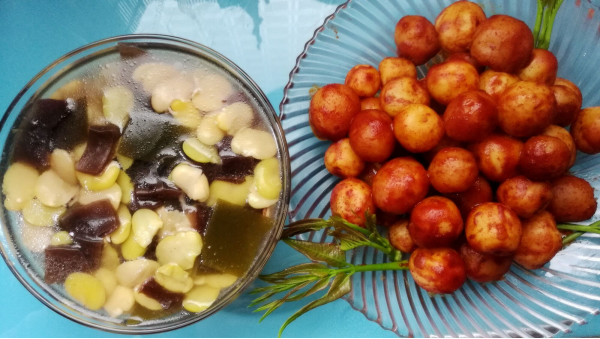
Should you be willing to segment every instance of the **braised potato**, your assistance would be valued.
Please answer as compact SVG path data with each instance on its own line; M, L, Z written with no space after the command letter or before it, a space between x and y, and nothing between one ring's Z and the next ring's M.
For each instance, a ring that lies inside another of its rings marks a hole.
M419 104L411 104L403 108L395 117L393 123L393 128L395 137L405 149L411 152L416 153L424 152L430 150L438 144L444 135L444 125L441 118L432 109L425 105Z
M385 160L390 157L394 149L395 143L394 133L392 129L392 119L385 112L378 110L365 110L356 115L350 126L349 135L350 144L355 153L362 159L369 162L380 162Z
M466 272L465 265L460 255L454 249L448 248L417 248L411 255L409 261L409 266L410 272L413 278L418 285L430 293L451 293L460 288L466 279Z
M444 126L447 135L453 139L466 142L472 142L481 140L492 133L496 128L498 121L498 112L494 100L486 93L480 90L463 92L450 102L443 115Z
M460 60L465 61L469 63L475 67L479 74L480 73L484 71L485 67L481 65L468 53L458 52L460 53L453 53L449 55L446 59L446 61Z
M440 49L440 45L438 41L438 35L432 23L422 16L409 15L401 18L396 25L394 37L395 43L397 48L398 56L408 59L418 66L424 64L430 59L438 53Z
M410 77L401 77L392 80L385 84L380 95L380 103L384 111L394 118L404 107L410 104L418 104L429 105L430 101L428 92L422 88L416 78Z
M530 138L524 145L521 153L521 157L519 162L519 166L524 175L533 180L547 180L559 177L568 170L571 157L571 152L565 143L556 137L542 135Z
M489 18L480 24L475 33L470 49L471 55L482 65L487 66L496 71L512 73L524 67L529 60L533 51L534 43L533 34L524 22L506 15L494 15Z
M379 71L381 78L382 84L385 85L391 80L402 77L408 77L417 78L417 71L415 65L409 60L404 58L394 57L387 57L382 60L379 65Z
M508 256L514 254L518 248L522 232L521 223L517 215L506 205L499 203L488 202L479 205L473 208L468 217L465 226L465 234L470 247L479 252L499 256Z
M373 180L372 189L375 206L385 212L396 214L401 214L409 212L412 208L426 196L429 188L429 180L426 171L420 163L410 157L403 157L390 160L378 171Z
M600 107L591 107L583 109L579 112L574 122L571 126L571 134L578 150L588 154L595 154L600 153Z
M480 170L488 180L500 182L518 175L519 171L518 167L523 143L517 139L501 134L493 134L480 142L471 145L469 149L474 155L477 161Z
M351 88L360 97L372 97L378 92L381 86L381 79L378 70L369 65L356 65L347 74L345 80L345 85Z
M507 88L521 80L515 75L511 74L502 72L497 72L489 69L480 74L480 79L479 88L484 91L488 94L497 102L501 95Z
M355 178L348 178L337 184L332 191L330 201L331 210L333 215L337 215L349 222L362 226L365 224L365 212L375 213L375 207L373 204L371 189L367 184Z
M444 136L436 146L432 149L422 154L425 161L430 162L432 161L435 156L440 150L445 148L448 147L462 147L465 145L461 142L450 138L446 135L444 135Z
M574 92L571 88L563 85L556 85L550 86L556 101L556 108L553 123L559 126L565 127L573 123L582 106L582 100L581 93Z
M484 254L477 251L470 247L468 243L463 243L460 248L459 252L465 264L466 272L467 277L478 282L487 282L501 280L505 274L509 271L512 263L512 256L500 257L488 254Z
M514 261L529 269L536 269L540 268L554 257L558 251L562 248L562 236L557 228L554 217L548 211L541 211L530 218L522 221L522 236L520 244L514 256Z
M324 160L327 170L332 174L342 178L355 177L359 175L363 170L365 166L365 162L353 151L348 138L344 138L332 144L325 153Z
M427 76L427 85L428 91L431 97L443 105L447 105L460 94L469 91L479 89L479 75L476 69L470 63L459 60L453 60L434 65L429 70Z
M358 96L352 89L347 86L339 84L330 84L322 87L316 92L311 101L309 109L309 122L313 132L317 138L335 141L346 137L352 121L354 117L360 110L360 101Z
M477 178L479 172L476 160L472 153L462 148L449 147L439 151L435 156L431 162L428 169L428 173L431 185L441 193L446 193L463 192L470 188L474 183Z
M555 81L558 68L558 62L553 53L547 50L537 48L533 50L531 58L524 68L520 69L517 74L521 80L537 82L545 84L549 86L553 85Z
M512 209L520 218L528 218L547 207L553 197L552 188L550 182L534 182L522 175L507 180L499 186L496 193L498 202L506 205Z
M486 20L486 16L481 7L474 3L467 1L458 1L453 3L440 12L435 21L435 27L438 33L438 37L441 47L448 52L467 52L473 40L476 29L482 22Z
M411 213L410 222L408 229L410 236L417 246L428 248L450 246L459 236L463 230L463 221L460 212L454 203L450 200L446 198L438 196L433 196L424 199L416 205Z
M471 187L465 191L456 193L446 194L445 196L453 201L460 210L463 220L466 220L473 207L486 202L491 202L493 199L492 189L488 181L479 175Z
M545 135L555 137L563 141L570 151L571 155L569 163L569 168L573 166L576 160L576 155L577 149L575 145L574 141L570 133L565 129L559 126L554 125L550 125L543 131L542 131L541 135Z
M380 99L377 97L373 97L369 98L361 99L360 104L360 111L364 110L373 109L381 110Z
M552 186L553 198L547 208L547 209L555 218L557 222L575 222L588 220L595 214L597 206L597 202L594 196L594 189L586 180L568 175L566 175L551 181Z
M498 100L499 127L508 134L513 136L522 137L533 135L539 133L547 127L553 121L556 102L554 95L549 86L543 84L527 81L520 81L507 88L502 94Z
M415 243L410 236L408 229L409 221L408 219L401 219L391 225L388 229L388 238L392 246L398 250L404 253L411 253L418 247ZM379 224L379 218L378 221Z

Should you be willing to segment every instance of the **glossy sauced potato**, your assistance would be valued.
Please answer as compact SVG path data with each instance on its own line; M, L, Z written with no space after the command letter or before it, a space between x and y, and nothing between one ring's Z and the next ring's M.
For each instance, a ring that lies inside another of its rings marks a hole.
M465 234L470 247L479 252L499 256L508 256L515 253L519 245L521 237L522 231L521 223L517 215L508 206L498 203L489 202L477 206L473 208L468 217L465 224Z
M442 149L446 148L447 147L463 147L464 149L465 144L456 140L450 138L446 135L444 135L444 136L440 141L435 147L428 151L423 153L423 157L427 162L431 162L436 154Z
M501 280L503 277L509 270L512 263L512 257L500 257L488 254L484 254L477 251L470 247L468 243L463 243L460 248L459 252L465 264L467 277L478 282L487 282Z
M529 269L536 269L541 267L546 263L551 260L562 247L562 237L559 231L556 227L556 223L554 218L548 211L541 211L528 219L523 220L522 224L523 232L520 244L514 257L514 261Z
M576 160L577 149L573 139L569 132L565 129L559 126L555 125L550 125L543 131L542 131L541 135L551 136L559 139L565 143L571 154L569 164L569 168L573 166Z
M489 69L480 74L480 83L479 88L484 91L488 94L497 102L500 97L505 90L512 85L519 81L519 77L515 75L507 73L501 72L497 72Z
M378 171L373 180L372 188L373 192L373 199L375 206L385 212L396 214L401 214L409 212L412 208L426 196L429 188L429 180L426 171L423 166L411 157L403 157L390 160Z
M392 246L393 246L398 250L404 253L411 253L418 247L412 239L409 233L408 227L410 222L408 219L401 219L392 224L388 229L388 238ZM379 217L378 220L379 223Z
M569 175L565 175L552 181L552 186L553 198L547 209L555 218L557 222L575 222L588 220L595 214L597 206L597 202L594 196L594 189L586 180Z
M582 106L582 99L581 94L564 85L558 85L555 83L551 88L556 100L556 108L553 123L559 126L565 127L573 123Z
M432 23L422 16L408 15L400 19L397 24L395 30L394 38L397 50L399 56L410 60L417 66L425 63L430 59L437 54L440 49L440 45L438 41L438 35Z
M447 135L453 139L466 142L472 142L481 140L492 133L496 128L498 121L498 112L494 101L491 96L481 90L464 92L453 99L447 107L443 115L444 126Z
M450 248L417 248L411 255L409 261L409 266L410 272L413 278L418 285L430 293L451 293L460 288L466 279L466 272L465 265L460 255L454 250Z
M578 114L575 120L571 126L571 133L578 150L588 154L595 154L600 153L600 107L592 107L581 110Z
M558 138L550 136L536 136L531 138L525 143L523 147L519 164L520 168L525 176L533 180L548 180L561 176L569 167L571 157L571 153L566 144Z
M519 171L518 167L523 143L517 139L501 134L493 134L480 142L470 145L469 150L474 154L480 170L486 178L492 181L500 182L518 175Z
M460 212L454 203L450 200L446 198L438 196L433 196L424 199L416 205L411 213L410 222L408 229L411 238L417 246L422 247L429 248L450 246L458 237L463 232L463 221Z
M372 97L378 92L381 86L381 80L379 72L373 67L369 65L356 65L347 74L345 81L345 85L351 88L357 94L361 97Z
M310 104L309 113L309 122L314 134L321 139L336 141L346 137L353 118L360 111L360 101L358 95L350 88L344 85L336 84L330 84L319 89L313 97Z
M364 226L365 222L365 212L374 213L375 209L372 198L371 189L366 183L354 178L348 178L337 184L332 191L330 201L332 214L340 216L346 220L357 225Z
M391 80L402 77L408 77L417 78L417 71L415 65L409 60L404 58L394 57L387 57L382 60L379 65L379 71L381 78L382 84L384 85Z
M528 218L540 210L544 209L549 204L553 197L552 188L549 182L534 182L522 175L507 180L499 186L496 193L498 202L502 203L508 206L521 218Z
M420 86L416 78L410 77L399 77L388 82L381 90L380 99L381 106L386 113L393 117L397 115L405 106L412 104L418 104L429 105L430 101L428 92Z
M441 150L437 153L431 162L428 169L428 173L431 185L441 193L452 193L465 191L471 187L477 178L479 172L476 160L472 153L462 148L449 147Z
M467 1L457 1L450 5L440 12L435 21L435 27L437 31L440 44L443 49L449 52L467 52L473 40L476 29L486 18L485 14L480 6L474 3Z
M414 153L419 153L429 151L438 144L444 135L444 125L442 119L432 109L425 105L419 104L411 104L403 108L395 117L393 123L395 137L402 146L407 150Z
M530 136L541 132L552 122L556 105L556 101L550 87L546 85L528 81L520 81L507 88L502 94L498 100L499 127L508 134L513 136L520 137Z
M360 104L360 111L364 110L373 109L381 110L380 99L377 97L373 97L369 98L361 99Z
M524 68L520 69L517 74L521 80L543 83L549 86L553 85L555 81L558 68L558 62L553 53L547 50L537 48L533 50L531 58Z
M479 25L476 31L470 48L471 54L481 65L490 67L492 70L511 73L523 68L530 59L533 48L534 41L532 32L524 22L506 15L495 15L490 17Z
M449 55L446 59L446 61L450 61L457 60L465 61L469 63L475 67L478 72L479 73L483 72L485 68L485 67L481 65L468 53L459 52L457 53L453 53Z
M473 207L486 202L491 202L493 199L492 189L488 181L479 175L471 187L465 191L456 193L446 194L445 196L454 202L460 210L463 221L466 220Z
M470 63L459 60L453 60L437 64L430 68L427 75L427 88L432 98L443 105L447 105L460 94L468 91L477 90L479 87L479 75L476 69Z
M359 113L353 120L350 126L349 135L349 140L353 150L362 160L370 162L380 162L385 160L390 157L394 149L395 143L394 134L392 130L392 119L385 112L378 110L366 110Z
M358 176L363 170L365 166L364 162L351 148L349 139L345 138L334 143L326 150L324 159L325 165L329 172L341 178L354 177Z

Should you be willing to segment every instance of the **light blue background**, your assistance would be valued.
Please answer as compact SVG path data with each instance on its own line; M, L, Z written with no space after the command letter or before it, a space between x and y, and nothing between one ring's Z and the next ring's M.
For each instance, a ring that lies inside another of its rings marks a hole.
M106 37L132 33L159 33L175 35L200 42L226 55L246 71L263 89L277 110L294 61L313 32L342 0L220 0L216 1L172 0L122 0L88 1L0 0L0 112L4 112L15 94L40 70L55 59L77 47ZM65 337L104 337L113 335L76 324L50 311L26 291L2 262L0 266L0 337L30 337L34 336ZM227 308L203 321L180 330L159 335L163 337L230 337L234 336L263 337L276 337L279 326L301 305L294 304L283 306L259 325L259 315L246 308L252 298L245 293ZM339 300L301 317L286 330L285 335L296 337L394 337L393 333L382 329L353 309L345 301ZM281 243L265 268L265 272L272 272L304 259ZM600 320L576 329L577 336L587 336L600 333Z

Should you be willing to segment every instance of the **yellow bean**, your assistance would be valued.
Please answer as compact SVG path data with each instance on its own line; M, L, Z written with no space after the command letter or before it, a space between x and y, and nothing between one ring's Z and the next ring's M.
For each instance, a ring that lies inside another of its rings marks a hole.
M117 160L121 166L123 170L126 170L130 168L134 161L132 158L119 154L116 155Z
M207 177L203 173L202 169L191 166L185 163L180 163L171 171L170 178L176 186L180 188L190 198L202 202L206 201L209 196L209 186Z
M176 264L171 263L162 266L157 270L155 276L155 280L163 287L167 290L176 293L186 293L193 287L194 283L188 272L184 270Z
M115 183L108 188L100 191L95 191L81 190L80 192L78 201L84 205L101 200L108 199L111 203L113 207L117 210L119 206L121 201L122 193L121 189L119 185Z
M87 308L91 310L98 310L104 305L106 298L106 293L103 285L100 280L89 274L77 272L78 273L73 273L68 276L64 284L67 294Z
M134 105L134 96L132 91L124 86L120 85L118 86L112 87L105 89L102 99L103 113L106 119L111 123L118 126L122 129L128 123L130 113Z
M77 181L74 161L70 154L65 150L60 149L56 149L51 153L50 164L51 168L66 182L71 185L77 185Z
M73 160L77 162L78 161L80 160L87 146L87 141L76 146L75 147L72 151L71 154L73 158Z
M135 69L132 75L132 79L137 82L141 84L145 91L151 93L157 85L161 82L178 75L179 73L172 65L164 63L143 63Z
M152 241L152 240L158 231L163 225L162 221L156 212L148 209L140 209L135 212L132 217L132 230L133 239L142 247L147 247Z
M53 228L49 227L43 227L33 226L28 223L24 221L19 228L21 239L22 244L30 251L36 253L42 252L50 245L52 236L53 236L54 232Z
M122 243L121 248L121 254L125 260L134 260L144 255L146 251L146 247L141 246L135 241L133 237L133 233L130 232L129 238Z
M38 177L35 186L35 192L37 199L45 205L51 207L57 207L66 205L78 192L79 188L66 182L53 170L47 170Z
M100 268L94 273L94 277L95 277L101 281L105 289L106 295L107 296L111 296L117 286L117 280L116 276L114 272L105 268Z
M83 82L80 80L72 80L61 87L54 92L49 98L59 100L65 100L70 98L75 100L81 98L85 95L84 86Z
M113 293L108 299L104 305L104 309L109 315L113 317L117 317L123 314L123 313L128 312L134 307L135 301L133 289L127 287L121 286L116 286Z
M133 184L130 177L123 171L120 171L120 173L117 179L117 183L120 187L122 192L121 198L121 202L124 204L129 204L131 201L133 190Z
M52 236L50 243L50 245L54 246L69 245L73 243L73 240L69 233L65 231L59 231Z
M221 289L226 288L232 285L237 281L238 277L234 275L224 273L226 274L207 274L199 275L194 278L194 285L206 285L210 287Z
M215 146L208 146L202 143L196 138L191 138L184 141L182 146L184 154L193 160L200 163L210 163L219 164L221 163L221 159Z
M164 237L175 234L176 232L193 230L190 220L186 214L177 210L169 211L166 208L162 207L156 211L159 216L163 222L163 226L157 234L159 239L162 240Z
M137 303L146 308L150 310L155 311L163 310L163 308L161 304L157 301L139 292L139 288L135 288L134 291L134 298Z
M237 102L223 108L217 115L217 124L220 129L227 132L230 135L234 135L242 129L250 126L254 118L254 115L252 107L245 103Z
M182 269L187 270L192 268L196 258L201 252L203 244L201 237L196 231L187 231L183 232L179 232L173 235L166 237L159 242L156 248L156 255L158 262L162 265L170 264L171 263L179 265Z
M194 88L194 81L188 76L184 75L180 75L175 77L165 80L156 85L156 86L152 92L151 99L151 105L155 112L160 113L166 112L170 108L170 104L175 100L189 101L191 99Z
M214 206L219 199L241 206L245 205L253 180L253 176L247 176L245 182L240 184L234 184L229 182L218 180L213 181L210 186L210 195L206 205Z
M120 265L120 261L119 256L117 250L113 246L106 242L103 247L100 266L109 270L114 270Z
M198 139L203 143L207 145L214 145L223 139L225 135L224 131L218 127L217 122L216 115L212 114L213 115L207 115L203 117L196 131L196 135Z
M99 191L104 190L112 186L116 181L120 173L119 163L113 160L105 169L101 175L95 176L88 174L80 172L76 172L77 179L78 179L82 187L90 191Z
M218 110L223 106L226 99L233 94L233 88L229 81L221 75L215 74L209 74L196 80L196 90L192 98L192 102L201 112L210 112Z
M261 161L256 166L254 172L254 178L257 191L261 196L267 199L278 199L282 186L279 165L279 161L275 158L270 158Z
M205 310L209 307L215 302L218 297L220 290L216 288L204 285L195 287L186 294L183 301L183 307L188 311L193 313L197 313Z
M115 271L118 283L123 286L128 287L135 287L154 275L156 271L160 266L156 261L145 259L136 259L138 260L128 261L123 263L118 266Z
M260 160L271 158L275 156L277 152L277 147L273 136L267 132L249 128L245 128L236 133L231 142L231 148L234 153L249 157L253 157Z
M27 202L23 208L22 212L23 214L23 218L30 224L36 226L51 226L55 224L60 216L66 211L65 207L50 207L43 204L37 199L32 199Z
M21 163L13 163L6 172L3 179L2 190L6 197L5 206L8 210L17 211L22 209L25 205L27 203L35 197L35 184L39 176L38 171L34 168Z
M188 128L193 129L197 128L201 121L201 115L197 108L190 102L186 102L179 100L172 101L170 106L171 110L170 111L174 118L182 125Z
M128 209L125 205L120 205L117 212L119 219L120 224L118 228L110 235L112 243L117 244L121 244L126 241L130 234L131 230L131 221L132 217Z

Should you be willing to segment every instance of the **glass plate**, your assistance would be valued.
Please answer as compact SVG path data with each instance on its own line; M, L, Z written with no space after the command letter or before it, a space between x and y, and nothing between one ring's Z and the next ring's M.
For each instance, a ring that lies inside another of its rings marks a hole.
M600 260L596 256L600 248L600 236L589 234L582 237L561 252L542 269L531 271L514 264L503 281L481 284L468 280L461 289L452 294L431 296L416 285L407 271L356 274L353 278L353 291L344 299L369 319L400 336L417 337L540 337L560 336L570 331L571 325L588 323L600 311ZM330 192L339 179L328 173L322 158L330 142L315 139L308 123L309 89L331 83L343 83L348 70L359 63L376 66L383 57L396 55L393 37L395 25L402 16L413 14L423 15L433 22L437 14L453 1L447 0L351 0L336 9L307 43L290 75L280 107L281 117L291 156L292 186L289 216L291 221L313 217L328 218ZM559 61L558 75L576 83L582 90L584 107L600 105L600 78L597 71L600 67L599 18L593 11L598 9L597 1L565 0L555 21L553 39L550 48ZM495 1L477 0L488 15L505 14L521 19L532 27L536 14L536 1L507 0ZM591 182L597 192L600 187L600 157L580 154L571 172ZM358 249L349 254L353 264L366 264L386 261L378 251ZM322 231L307 236L312 241L331 241ZM424 76L428 67L442 60L437 56L428 64L418 68L420 79ZM592 221L600 219L597 211Z

